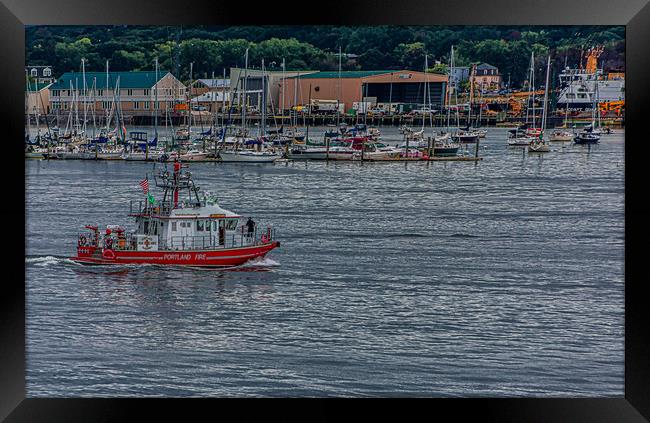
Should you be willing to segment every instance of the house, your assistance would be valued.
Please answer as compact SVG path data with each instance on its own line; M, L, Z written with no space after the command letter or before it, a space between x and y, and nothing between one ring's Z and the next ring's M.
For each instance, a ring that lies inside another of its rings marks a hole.
M469 80L469 67L454 67L451 74L451 78L450 83L457 87L461 83Z
M502 76L496 67L486 63L482 63L477 66L475 65L472 78L475 89L478 89L482 91L491 90L496 90L500 88L502 80Z
M159 72L157 77L154 71L133 71L129 72L85 72L85 92L82 72L68 72L64 74L50 87L50 101L52 110L70 110L73 104L82 103L87 104L86 110L90 113L94 111L102 116L112 109L115 101L119 102L121 112L126 116L150 116L156 108L155 102L157 98L160 115L177 110L185 106L187 87L173 75L169 72ZM83 104L78 109L84 110Z
M40 84L50 84L56 81L55 80L53 72L53 68L50 66L26 66L25 69L30 80L36 82Z

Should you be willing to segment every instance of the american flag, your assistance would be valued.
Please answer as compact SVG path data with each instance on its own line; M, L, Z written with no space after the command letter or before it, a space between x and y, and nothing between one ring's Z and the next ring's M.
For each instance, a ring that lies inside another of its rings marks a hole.
M139 185L142 187L144 194L147 194L149 190L149 184L148 179L143 179L145 180L140 181Z

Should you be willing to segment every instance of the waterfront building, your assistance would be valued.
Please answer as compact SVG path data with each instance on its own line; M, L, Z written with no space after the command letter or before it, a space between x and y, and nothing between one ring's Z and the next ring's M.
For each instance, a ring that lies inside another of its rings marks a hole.
M172 113L186 109L187 95L187 87L169 72L159 72L157 80L155 71L108 72L108 79L106 72L85 72L85 79L86 94L84 94L83 74L79 72L66 72L50 88L50 98L51 110L68 111L75 100L80 102L79 111L84 109L83 103L86 102L88 112L92 112L94 99L94 109L98 114L103 115L111 108L114 101L119 101L121 111L126 118L134 116L151 116L156 107L155 100L157 95L159 113L163 115L167 112ZM119 78L119 93L115 91Z
M502 76L499 72L498 68L486 63L481 63L476 67L473 79L474 87L482 91L493 90L498 90L501 86L502 80Z
M299 71L289 70L283 71L272 63L268 64L264 74L261 69L230 68L230 85L233 91L233 100L235 104L243 104L243 91L245 86L247 91L246 100L249 107L254 110L260 110L262 99L261 95L263 86L267 87L267 98L266 105L270 109L278 110L278 106L282 101L282 82L283 78L298 76L302 76L319 72L314 70L305 70ZM265 78L265 84L261 83L263 74ZM285 90L284 95L288 100L288 95Z
M373 71L350 71L342 72L334 71L314 72L304 75L288 77L283 80L285 95L284 101L280 103L285 111L295 106L308 104L311 86L311 100L339 100L345 111L355 108L355 104L364 103L388 105L393 108L397 104L423 104L424 84L426 80L431 99L431 107L440 111L444 104L448 77L444 75L407 70L377 70Z

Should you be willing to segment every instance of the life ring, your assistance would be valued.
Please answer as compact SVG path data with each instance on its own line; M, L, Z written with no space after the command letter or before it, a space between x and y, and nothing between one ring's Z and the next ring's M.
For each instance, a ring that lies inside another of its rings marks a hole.
M82 235L81 237L80 235L79 242L79 246L85 246L87 241L86 237Z
M103 258L111 260L115 259L116 256L114 251L111 249L104 249L102 253Z

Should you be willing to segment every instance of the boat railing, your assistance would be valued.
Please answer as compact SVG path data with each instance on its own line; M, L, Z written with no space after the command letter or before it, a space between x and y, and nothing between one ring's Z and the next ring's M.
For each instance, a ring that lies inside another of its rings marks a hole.
M239 230L225 234L221 238L218 234L187 236L173 236L169 239L159 239L158 246L158 250L175 250L179 251L188 250L206 250L230 248L244 247L260 245L268 243L275 239L275 229L269 226L261 230L255 229L250 234L243 225ZM136 251L138 246L137 241L137 234L129 233L102 235L96 242L94 233L79 233L78 246L91 246L96 247L109 248L121 251ZM150 235L155 237L158 235Z

